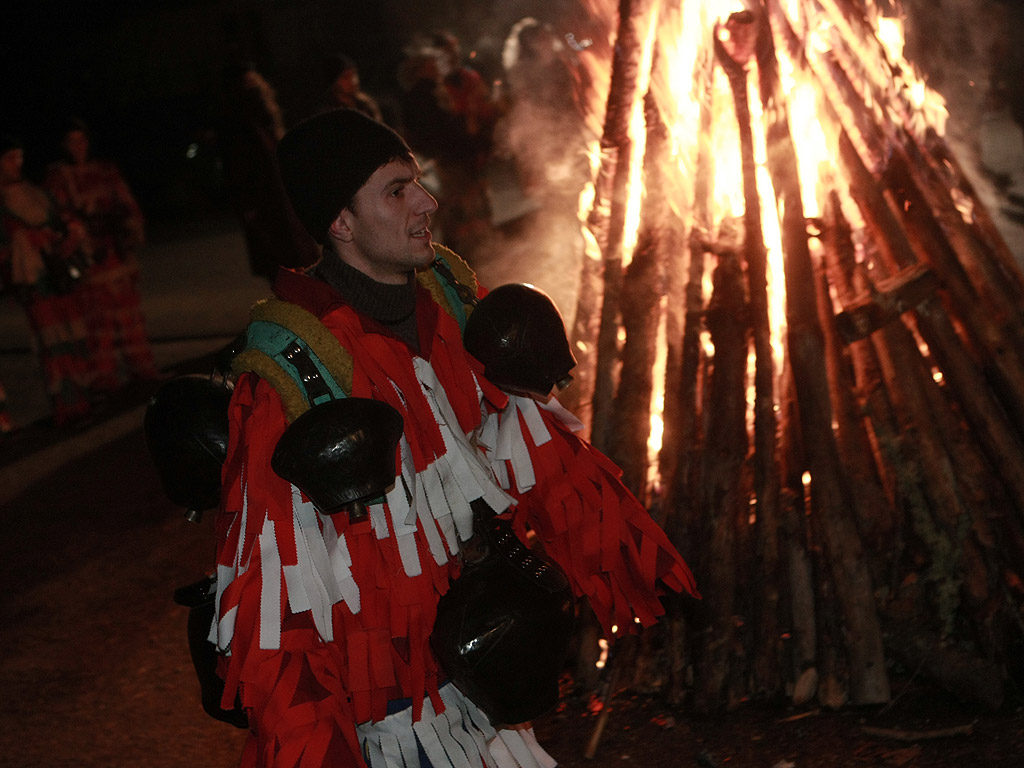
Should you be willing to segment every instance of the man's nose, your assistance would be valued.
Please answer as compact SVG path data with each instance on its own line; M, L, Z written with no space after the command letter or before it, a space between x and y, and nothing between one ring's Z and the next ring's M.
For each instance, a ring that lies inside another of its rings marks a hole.
M418 186L423 198L419 206L421 214L432 214L438 209L438 201L421 185Z

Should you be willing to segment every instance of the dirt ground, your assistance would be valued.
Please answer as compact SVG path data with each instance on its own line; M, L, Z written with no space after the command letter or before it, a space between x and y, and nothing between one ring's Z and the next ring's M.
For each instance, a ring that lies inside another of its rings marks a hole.
M701 768L966 768L976 766L1024 766L1024 715L1018 707L996 715L979 713L976 707L959 705L926 685L913 684L906 688L893 705L862 710L830 711L747 705L734 712L711 716L696 716L672 709L657 698L621 692L615 697L592 759L585 758L601 714L587 697L564 697L560 711L536 724L539 739L564 768L607 768L636 765L651 768L694 766Z
M161 496L139 429L50 473L1 508L0 581L0 763L3 768L228 768L237 764L244 733L207 717L201 710L185 640L185 612L170 599L174 588L202 576L212 557L212 518L191 525ZM620 692L613 698L593 759L584 756L601 714L593 701L566 688L560 709L535 723L539 739L564 767L612 768L617 766L728 768L817 768L875 766L950 768L1024 766L1024 711L1016 704L997 714L981 713L917 682L909 686L895 681L897 700L887 708L830 712L749 705L731 713L699 717L669 708L660 699ZM0 464L12 462L17 445L0 452Z

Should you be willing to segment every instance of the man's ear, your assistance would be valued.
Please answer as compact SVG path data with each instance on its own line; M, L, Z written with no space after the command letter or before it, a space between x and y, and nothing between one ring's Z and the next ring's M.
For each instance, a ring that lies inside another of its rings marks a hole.
M332 238L344 242L351 242L353 237L348 215L348 209L343 209L331 223L328 229L328 235Z

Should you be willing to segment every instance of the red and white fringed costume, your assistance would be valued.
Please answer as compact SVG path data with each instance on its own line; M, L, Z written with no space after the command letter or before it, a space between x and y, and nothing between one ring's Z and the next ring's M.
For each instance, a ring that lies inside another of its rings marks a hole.
M245 766L415 766L421 749L435 766L552 766L527 729L495 731L475 707L444 681L428 644L438 601L457 572L460 543L472 534L471 500L482 498L497 511L510 511L518 529L531 528L567 573L577 594L588 596L604 627L652 623L662 611L656 592L659 584L696 594L690 570L642 506L618 481L616 467L571 432L572 417L556 405L541 408L532 400L507 396L484 378L481 365L463 350L459 324L420 286L417 301L420 354L344 303L324 282L290 272L277 282L278 295L316 314L351 354L355 364L351 395L384 400L404 415L405 430L396 463L401 470L384 503L371 505L369 518L353 524L344 515L322 516L300 492L271 471L270 456L286 424L279 396L267 382L245 373L237 383L230 411L231 436L225 468L224 508L218 519L218 617L210 636L224 652L225 706L230 708L238 692L254 727L242 760ZM393 701L411 698L411 707L383 722Z
M132 377L151 381L159 376L146 330L139 285L141 275L136 250L145 241L145 224L143 214L130 189L117 167L106 161L89 159L81 163L59 162L48 168L45 185L60 205L73 212L86 224L93 251L93 263L87 271L83 289L93 370L93 388L100 391L113 391L120 387L119 364L121 360Z
M50 197L32 183L23 180L0 187L0 292L11 289L23 308L31 333L52 407L54 424L62 426L87 414L90 408L87 391L91 380L91 364L87 340L86 309L80 287L62 293L46 265L45 257L52 254L57 262L67 259L81 249L86 239L84 227L67 211L58 208Z

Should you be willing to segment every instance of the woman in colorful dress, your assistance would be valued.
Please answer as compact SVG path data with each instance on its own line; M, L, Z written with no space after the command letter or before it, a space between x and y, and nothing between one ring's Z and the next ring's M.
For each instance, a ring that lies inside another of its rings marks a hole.
M122 386L121 363L131 379L149 381L159 378L145 325L139 288L140 271L136 251L145 241L144 217L130 189L116 166L109 162L93 158L90 153L90 137L85 123L72 119L63 131L61 145L65 158L48 169L45 185L61 207L69 209L85 223L93 252L93 263L87 271L84 288L90 349L94 368L93 390L98 393L113 392Z
M25 311L52 406L54 423L59 427L75 421L88 414L90 407L87 390L91 374L82 292L78 286L86 255L87 237L83 225L69 215L63 215L56 204L42 189L23 178L23 147L16 138L0 136L0 290L12 293Z

